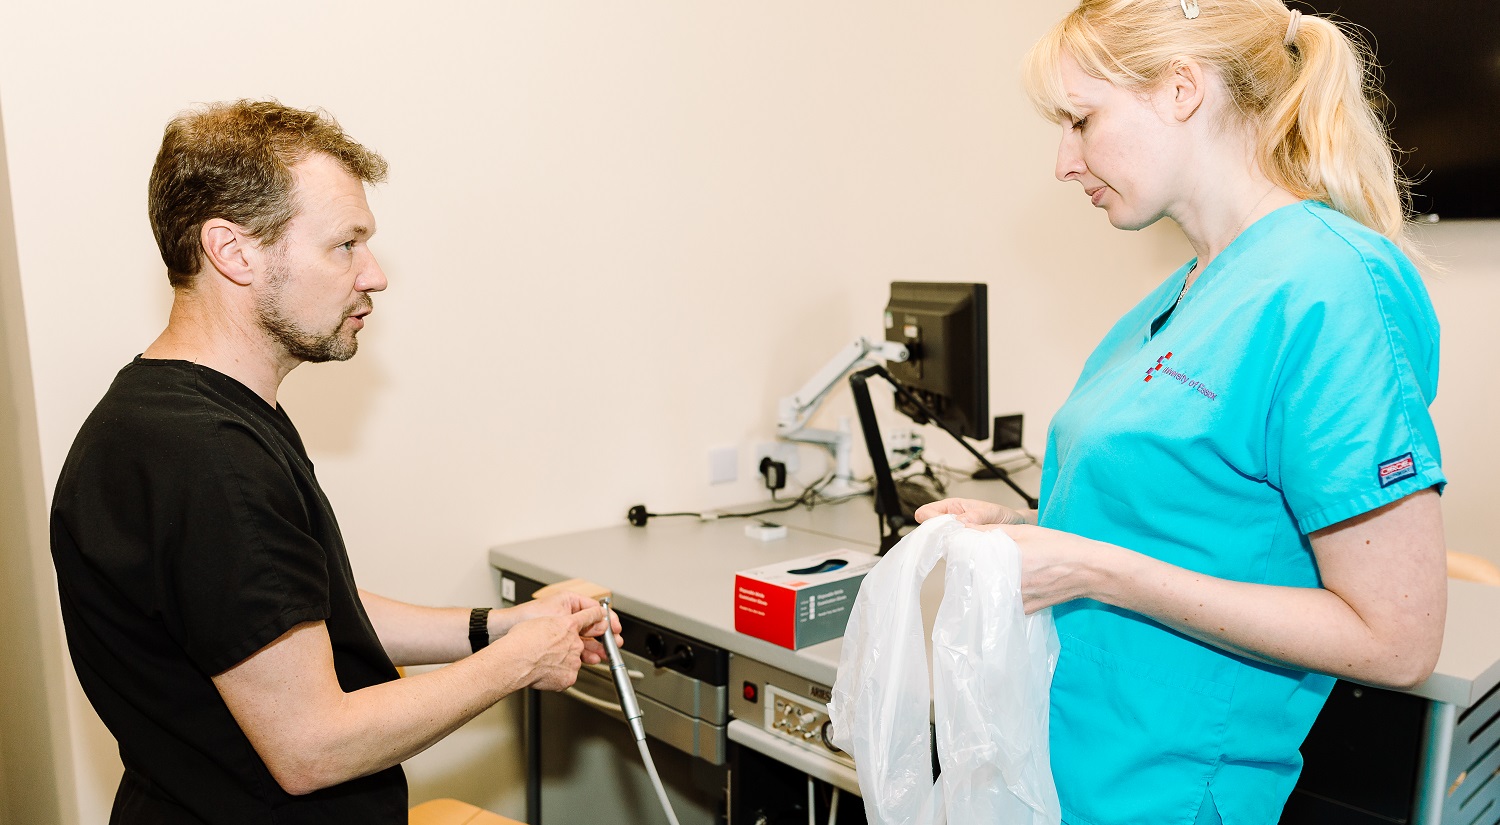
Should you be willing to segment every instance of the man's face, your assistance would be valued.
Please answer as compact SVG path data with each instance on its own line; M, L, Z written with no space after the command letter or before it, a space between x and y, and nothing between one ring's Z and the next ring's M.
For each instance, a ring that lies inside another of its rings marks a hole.
M344 361L357 352L357 333L364 325L364 319L373 309L370 293L382 291L388 283L367 243L375 231L374 217L367 204L363 183L326 155L314 154L292 168L298 212L277 244L265 248L267 276L256 296L257 318L262 329L292 359L309 362Z

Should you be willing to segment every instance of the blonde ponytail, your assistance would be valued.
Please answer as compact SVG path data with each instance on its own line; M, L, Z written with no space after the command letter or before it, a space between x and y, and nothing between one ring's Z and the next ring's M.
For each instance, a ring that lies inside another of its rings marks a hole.
M1271 180L1301 197L1322 201L1398 243L1404 241L1406 222L1404 181L1398 177L1392 146L1372 101L1378 91L1371 62L1365 57L1363 44L1350 38L1330 20L1304 16L1292 48L1298 69L1286 90L1270 101L1261 120L1261 166Z
M1060 58L1066 53L1088 74L1133 91L1147 92L1160 85L1175 60L1192 58L1216 71L1229 93L1234 115L1255 131L1262 171L1275 183L1302 198L1321 201L1398 243L1412 254L1406 235L1407 183L1399 176L1387 130L1374 105L1379 93L1367 47L1329 19L1304 14L1297 22L1281 0L1199 0L1200 15L1189 19L1178 0L1083 0L1037 44L1027 59L1026 84L1034 104L1044 116L1054 120L1076 117L1060 83Z

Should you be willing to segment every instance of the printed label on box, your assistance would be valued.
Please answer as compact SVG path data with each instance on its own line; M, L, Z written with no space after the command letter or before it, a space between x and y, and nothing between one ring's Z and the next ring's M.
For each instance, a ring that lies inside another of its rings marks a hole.
M847 623L848 614L863 578L880 558L857 551L839 550L736 573L735 583L735 630L794 650L842 636Z

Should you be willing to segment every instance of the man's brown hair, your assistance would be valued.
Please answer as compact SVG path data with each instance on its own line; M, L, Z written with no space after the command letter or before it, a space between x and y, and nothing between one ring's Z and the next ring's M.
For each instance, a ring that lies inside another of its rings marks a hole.
M201 261L200 227L209 219L218 218L238 224L264 244L275 244L297 212L291 167L314 153L328 154L354 177L369 184L384 181L388 166L381 156L350 139L331 115L321 110L308 111L287 107L275 101L240 100L230 103L211 103L176 116L168 125L150 177L148 207L153 231L173 288L189 287Z

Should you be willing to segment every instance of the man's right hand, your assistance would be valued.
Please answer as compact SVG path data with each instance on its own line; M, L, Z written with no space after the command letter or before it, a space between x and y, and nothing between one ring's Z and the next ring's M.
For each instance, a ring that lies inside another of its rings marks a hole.
M301 623L236 665L212 678L224 702L277 783L290 794L305 794L379 771L411 758L510 693L527 686L556 691L571 686L596 639L585 639L586 634L604 632L604 608L582 597L578 603L541 605L529 609L531 617L510 627L507 633L483 650L430 673L420 673L347 692L338 680L331 640L323 621ZM450 609L442 625L454 630Z
M543 616L523 621L510 628L502 640L509 649L508 654L533 663L526 686L544 690L563 690L573 685L582 662L585 646L583 634L604 620L604 609L596 604L565 616Z
M1036 511L1032 510L1023 511L986 501L958 498L949 498L924 505L915 511L915 519L920 523L937 516L950 514L956 516L959 522L969 526L977 526L997 524L1036 524Z

